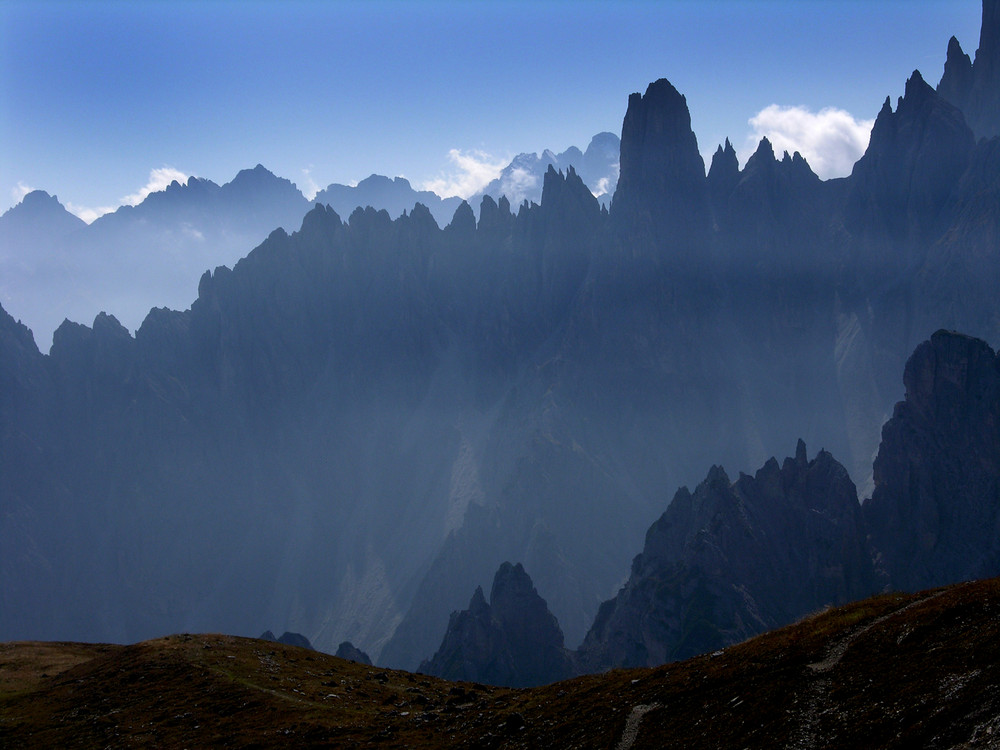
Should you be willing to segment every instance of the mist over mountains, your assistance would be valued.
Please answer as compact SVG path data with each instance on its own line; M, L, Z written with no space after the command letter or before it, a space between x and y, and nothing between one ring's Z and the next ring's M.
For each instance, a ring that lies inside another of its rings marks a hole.
M271 233L243 259L203 274L190 309L150 311L133 337L112 315L58 326L49 355L40 353L28 329L0 311L0 638L134 641L174 631L213 630L252 635L268 626L302 633L323 651L349 639L380 663L412 669L438 649L450 619L506 560L522 563L573 649L645 596L639 562L617 605L601 607L621 586L652 522L642 559L676 562L710 506L772 509L807 494L812 503L767 531L789 557L758 573L760 604L799 550L831 545L839 551L797 572L827 575L808 605L855 596L880 582L870 554L852 548L846 528L866 517L890 577L901 560L919 559L926 570L986 571L949 554L915 556L895 530L915 494L880 482L896 468L950 444L949 487L993 500L990 463L979 476L964 471L963 445L993 457L993 438L933 439L904 425L953 400L925 397L936 376L925 347L907 371L907 402L882 431L901 397L900 374L914 349L942 327L1000 341L995 293L1000 265L1000 141L990 133L998 90L972 86L975 120L914 70L896 107L887 100L851 177L822 182L799 154L778 156L765 139L741 171L731 144L721 144L706 175L684 96L664 78L628 98L620 145L620 177L609 209L602 206L579 166L545 170L538 204L483 195L477 210L462 201L445 227L419 202L396 219L386 211L315 206L289 226L264 214L300 205L295 188L258 167L223 187L195 179L105 218L109 232L155 225L154 205L177 205L192 218L251 200L234 186L269 185L256 214ZM974 71L996 69L1000 15L988 0ZM919 515L917 540L931 517L943 519L937 540L997 513L990 504L973 515ZM749 607L712 626L737 637L763 608ZM799 548L789 543L814 510L828 515ZM942 502L937 479L918 482L920 507ZM621 661L606 638L590 651L600 666ZM52 200L36 195L17 208L60 215ZM786 455L800 441L824 450L810 462L803 446L780 467L770 457ZM958 371L992 359L984 354L946 361ZM53 236L84 232L68 219L51 223ZM652 640L641 647L656 659L676 655ZM633 659L636 643L619 640L621 659ZM123 268L147 268L135 257L114 257ZM801 489L815 480L832 493L824 497ZM723 589L732 579L708 576L701 583ZM664 598L690 601L682 584Z

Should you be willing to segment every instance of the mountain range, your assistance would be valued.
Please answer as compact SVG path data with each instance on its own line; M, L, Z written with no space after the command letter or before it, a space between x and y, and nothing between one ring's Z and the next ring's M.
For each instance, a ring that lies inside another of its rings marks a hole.
M866 152L847 179L821 181L799 154L777 156L765 139L741 171L731 144L721 144L706 174L684 96L663 78L629 97L620 140L620 176L609 208L602 205L576 167L546 168L539 204L482 196L478 211L461 202L444 228L421 203L397 218L368 207L343 216L324 204L309 209L294 232L276 228L242 260L202 274L189 309L152 309L133 335L111 314L57 327L49 354L40 353L29 329L0 311L0 638L133 642L168 633L211 630L252 636L267 627L301 633L323 651L349 640L384 665L413 669L438 650L451 615L508 560L532 575L529 587L512 565L509 591L536 610L543 599L567 645L598 665L676 658L720 639L733 639L889 582L908 589L940 575L978 575L992 566L990 555L963 556L956 539L992 545L993 421L966 418L993 394L985 374L962 395L963 373L996 366L987 343L1000 340L995 300L1000 264L1000 138L985 138L997 89L971 88L978 122L914 71L895 107L885 101ZM691 601L691 591L706 592L686 620L674 613L635 638L633 604ZM972 78L996 67L1000 21L996 0L988 0ZM237 192L196 180L155 195L197 209ZM479 594L466 630L503 638L505 605ZM773 553L744 570L745 536L767 532ZM700 530L715 518L733 546L715 550ZM943 488L983 500L952 514ZM294 186L266 178L294 205ZM146 204L105 223L128 225ZM871 530L872 546L856 547L861 527ZM963 331L974 339L934 334L941 328ZM802 439L793 459L775 462ZM810 461L804 445L824 449Z
M87 224L69 212L53 195L35 190L0 217L0 304L30 327L40 345L50 341L52 332L66 319L87 324L102 310L111 313L131 331L137 329L152 306L185 309L190 303L199 278L206 268L233 264L277 227L297 228L313 204L328 205L346 219L356 208L374 207L396 218L419 202L427 208L441 227L447 224L462 201L458 197L442 198L428 190L415 190L405 178L371 175L353 186L332 184L308 200L291 181L278 177L259 164L220 186L208 180L191 176L184 185L174 180L164 191L151 193L138 206L126 205ZM595 135L585 153L574 147L562 153L521 154L471 200L477 201L487 194L498 200L504 193L513 204L540 201L543 175L550 164L563 169L576 166L593 192L608 201L617 181L618 137L610 133Z

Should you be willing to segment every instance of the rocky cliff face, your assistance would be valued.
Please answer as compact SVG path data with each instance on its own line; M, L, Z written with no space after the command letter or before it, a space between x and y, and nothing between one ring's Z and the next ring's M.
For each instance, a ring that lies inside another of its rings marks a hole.
M649 529L642 553L634 560L629 580L615 598L603 604L580 652L581 663L591 671L616 666L649 666L711 651L788 622L829 604L839 604L869 595L878 588L854 487L844 468L823 450L810 462L801 440L794 458L787 458L780 467L772 457L754 476L742 475L733 483L720 467L714 467L693 493L682 487L665 512Z
M880 553L882 564L897 588L912 590L1000 574L1000 364L992 349L983 341L940 330L918 347L906 365L904 380L907 394L883 429L882 443L875 464L875 492L864 508L873 543Z
M504 563L495 574L489 604L485 599L481 588L477 588L467 609L452 614L447 631L439 649L431 659L421 664L419 671L450 680L479 682L494 685L517 687L537 686L564 679L572 674L571 659L563 644L563 634L545 602L538 594L521 564Z

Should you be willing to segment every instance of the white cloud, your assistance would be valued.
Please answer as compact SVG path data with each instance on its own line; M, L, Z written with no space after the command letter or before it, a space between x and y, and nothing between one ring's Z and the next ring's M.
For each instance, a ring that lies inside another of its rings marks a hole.
M539 197L539 177L523 167L515 167L502 180L500 186L500 193L506 195L512 206L517 207L525 200Z
M11 190L11 195L15 201L15 203L19 203L26 195L34 191L36 189L25 184L21 181L18 181L17 186Z
M612 187L611 178L606 176L599 179L592 192L593 195L598 198L608 194Z
M160 168L152 169L147 184L134 193L121 198L122 205L139 205L150 193L163 191L175 180L182 184L187 183L188 175L172 167L166 166Z
M321 189L321 188L311 176L311 171L313 164L308 167L301 170L303 180L302 191L307 200L312 201Z
M803 107L772 104L759 112L748 121L753 131L747 138L747 143L741 158L742 163L755 151L760 139L766 135L779 159L784 151L791 153L797 151L806 159L815 173L823 179L850 175L853 165L867 148L874 120L858 120L845 110L826 107L816 114Z
M442 197L458 196L464 199L473 195L499 176L502 169L509 163L509 159L500 159L480 150L464 151L457 149L451 149L448 154L449 161L458 169L449 173L423 183L422 189L431 191Z

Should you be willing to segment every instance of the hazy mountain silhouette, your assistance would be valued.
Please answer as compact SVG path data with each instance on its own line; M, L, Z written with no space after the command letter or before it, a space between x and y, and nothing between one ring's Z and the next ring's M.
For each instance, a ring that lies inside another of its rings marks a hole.
M462 199L455 197L443 198L430 191L413 189L408 180L402 177L391 178L373 174L353 186L333 184L317 193L312 202L328 205L341 215L348 217L355 208L370 206L380 210L386 210L392 218L396 218L406 211L411 211L416 203L420 203L428 209L440 226L446 225L460 204Z
M540 156L535 153L520 153L502 171L500 176L491 182L474 198L488 195L497 200L504 195L515 207L523 202L540 202L545 172L551 167L558 171L565 171L572 167L591 191L605 205L609 204L618 182L620 139L614 133L604 132L594 136L584 152L573 146L558 155L547 149Z

